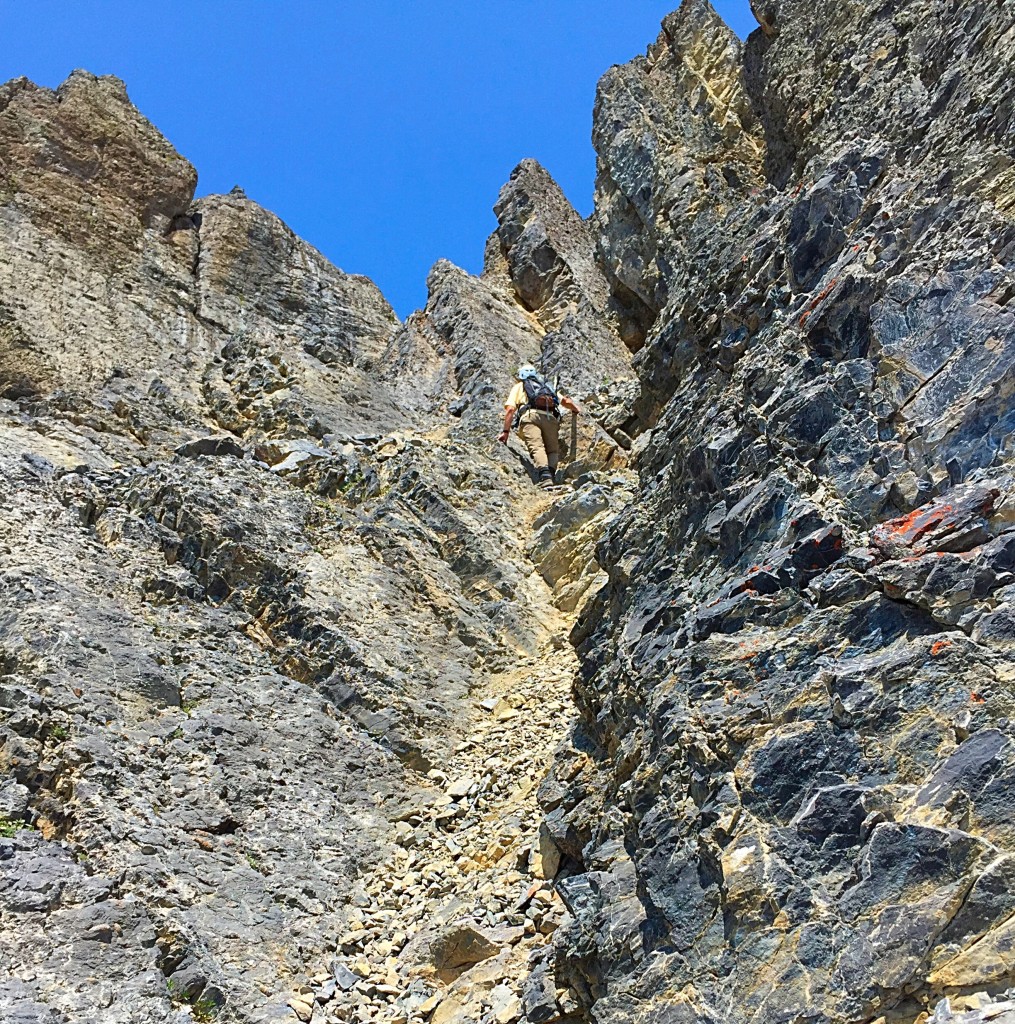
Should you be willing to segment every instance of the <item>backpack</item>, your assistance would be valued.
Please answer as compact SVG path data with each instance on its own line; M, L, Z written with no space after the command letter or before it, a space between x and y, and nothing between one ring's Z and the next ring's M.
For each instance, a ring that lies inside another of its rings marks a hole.
M559 399L557 394L551 386L540 378L527 378L522 382L526 397L527 408L558 413Z

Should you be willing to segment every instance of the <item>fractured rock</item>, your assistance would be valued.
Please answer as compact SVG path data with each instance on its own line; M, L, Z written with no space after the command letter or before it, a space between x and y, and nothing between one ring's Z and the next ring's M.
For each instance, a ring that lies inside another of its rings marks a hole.
M479 963L499 953L499 946L488 937L484 931L467 922L447 927L430 941L430 959L439 973L450 973L464 967Z

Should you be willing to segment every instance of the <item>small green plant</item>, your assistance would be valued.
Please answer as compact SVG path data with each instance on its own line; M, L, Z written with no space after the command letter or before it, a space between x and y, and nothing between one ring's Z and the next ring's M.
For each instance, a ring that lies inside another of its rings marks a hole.
M183 699L180 706L182 710L189 718L193 713L200 705L205 698L196 698L192 700Z
M208 1022L212 1021L217 1017L220 1007L215 1001L209 998L203 998L197 1000L191 1004L193 1018L200 1022Z
M167 993L172 1001L190 1005L193 1019L204 1024L215 1020L221 1008L216 1001L208 997L197 998L186 994L172 978L166 980Z
M254 870L260 872L261 870L261 864L257 857L252 852L248 852L244 855L249 866Z
M0 815L0 837L5 838L13 838L19 830L29 827L26 822L19 820L12 820Z
M70 734L69 730L66 725L57 724L50 727L48 731L48 736L53 739L59 741L63 741L69 738Z

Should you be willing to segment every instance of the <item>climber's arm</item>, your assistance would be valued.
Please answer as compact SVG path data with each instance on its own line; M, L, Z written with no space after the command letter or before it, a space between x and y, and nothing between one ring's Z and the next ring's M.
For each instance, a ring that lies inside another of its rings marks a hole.
M511 428L516 410L514 406L509 405L505 407L505 411L502 431L497 439L502 443L506 443L509 438Z

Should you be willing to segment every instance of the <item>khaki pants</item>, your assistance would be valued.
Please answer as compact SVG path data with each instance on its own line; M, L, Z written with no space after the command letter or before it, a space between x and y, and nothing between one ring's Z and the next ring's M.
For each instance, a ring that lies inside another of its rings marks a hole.
M546 469L555 470L560 459L559 431L560 422L552 413L529 409L522 415L517 432L526 447L533 465L539 470Z

